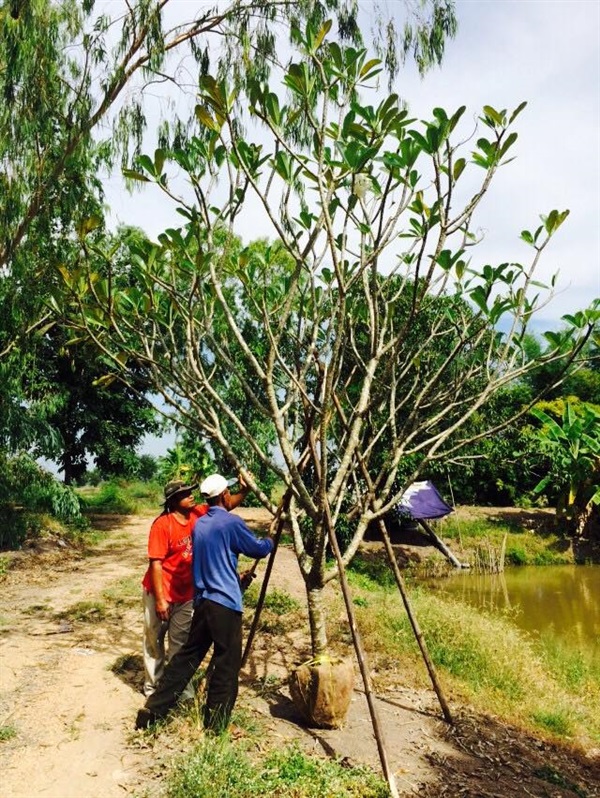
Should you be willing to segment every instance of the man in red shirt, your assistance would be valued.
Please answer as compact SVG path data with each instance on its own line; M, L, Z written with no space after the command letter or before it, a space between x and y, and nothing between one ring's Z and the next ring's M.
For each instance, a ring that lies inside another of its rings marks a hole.
M165 500L163 513L154 520L150 531L148 545L149 566L143 580L144 629L143 654L145 672L144 693L147 697L152 694L166 664L187 640L193 613L192 541L191 534L196 521L209 510L208 504L196 505L193 493L198 484L187 485L179 479L166 484L164 491ZM230 496L229 510L240 505L249 489L240 477L240 491ZM190 683L181 697L182 701L193 697L194 693ZM165 636L168 640L168 648L165 652Z

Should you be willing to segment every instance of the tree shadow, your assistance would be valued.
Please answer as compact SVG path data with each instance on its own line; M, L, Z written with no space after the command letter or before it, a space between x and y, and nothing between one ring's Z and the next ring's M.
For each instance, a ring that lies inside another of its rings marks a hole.
M555 515L545 510L525 509L518 509L512 508L504 510L495 508L493 514L485 519L492 526L507 526L514 534L523 534L527 532L533 532L541 537L547 537L554 534L561 534Z
M140 654L122 654L110 667L111 672L125 684L136 692L142 693L144 684L144 670L143 659Z
M586 756L574 746L564 743L545 741L527 731L505 724L494 718L465 710L457 714L454 726L443 728L443 737L455 750L455 754L432 752L426 757L436 771L437 779L422 786L419 795L423 798L446 798L448 784L452 784L452 794L472 798L511 798L522 795L545 798L551 795L557 798L592 798L599 795L597 787L600 782L600 757Z
M89 522L93 530L103 532L110 532L118 529L124 526L132 516L128 515L112 513L100 513L84 511L83 515Z
M572 541L573 549L575 560L578 564L584 564L589 563L596 564L600 564L600 541L580 538Z

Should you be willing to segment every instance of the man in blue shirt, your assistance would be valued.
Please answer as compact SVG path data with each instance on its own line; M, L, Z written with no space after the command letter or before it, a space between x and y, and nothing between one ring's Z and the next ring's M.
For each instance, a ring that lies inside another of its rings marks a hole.
M257 539L240 518L228 512L229 490L227 480L219 474L212 474L201 484L200 489L209 505L209 511L195 523L192 539L194 592L194 613L187 641L169 662L155 690L137 716L135 728L144 728L165 715L175 703L212 645L214 650L211 662L212 670L208 685L204 715L204 727L215 732L226 729L237 697L242 648L242 589L237 570L238 554L261 559L273 550L272 538Z

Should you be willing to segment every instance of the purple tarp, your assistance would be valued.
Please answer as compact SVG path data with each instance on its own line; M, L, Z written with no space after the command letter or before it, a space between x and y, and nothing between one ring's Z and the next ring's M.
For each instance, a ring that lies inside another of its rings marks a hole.
M404 516L409 514L414 520L425 519L434 519L444 517L454 510L444 501L435 487L430 481L414 482L405 492L402 497L397 508L400 514Z

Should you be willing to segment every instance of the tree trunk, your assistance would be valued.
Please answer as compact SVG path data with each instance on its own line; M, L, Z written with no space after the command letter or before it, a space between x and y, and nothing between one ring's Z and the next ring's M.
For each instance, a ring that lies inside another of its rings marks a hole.
M65 451L62 458L63 474L63 481L65 485L69 486L73 484L74 478L74 474L73 459L71 456L69 451Z
M598 538L599 526L599 519L598 506L589 502L583 506L576 506L574 517L572 522L574 538L586 538L592 540Z
M312 652L315 658L326 653L327 649L326 616L322 586L310 587L307 581L306 587Z

